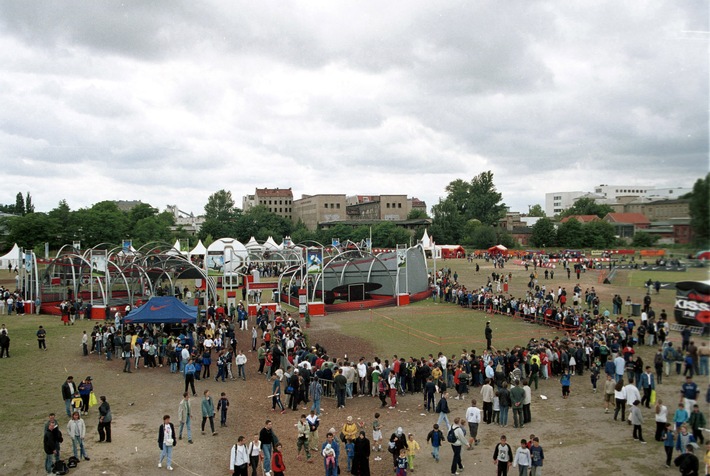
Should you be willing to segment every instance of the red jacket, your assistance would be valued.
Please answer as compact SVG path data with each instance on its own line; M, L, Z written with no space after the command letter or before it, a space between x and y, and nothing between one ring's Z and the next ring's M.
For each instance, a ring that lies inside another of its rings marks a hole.
M283 456L281 452L277 452L275 451L272 455L271 465L271 469L275 472L282 472L286 470L283 460Z

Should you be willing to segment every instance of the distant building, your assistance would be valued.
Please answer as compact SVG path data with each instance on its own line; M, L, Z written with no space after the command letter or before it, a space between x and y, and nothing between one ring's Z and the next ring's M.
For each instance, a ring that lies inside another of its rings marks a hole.
M172 214L175 222L175 225L170 228L174 231L181 230L196 236L205 220L205 216L196 216L191 212L188 213L178 209L177 205L166 205L166 211Z
M242 208L245 212L256 206L265 206L270 212L282 217L292 220L293 216L293 194L291 188L286 189L274 188L265 188L259 189L258 187L253 195L247 195L243 197Z
M593 192L582 192L578 191L568 192L554 192L546 193L545 198L545 211L548 216L554 216L573 206L575 201L581 198L592 198L596 203L610 205L610 206L637 198L645 198L655 200L672 200L692 191L692 188L682 187L669 188L663 187L655 187L632 185L607 185L603 184L595 187Z
M343 194L320 194L318 195L302 195L302 198L293 201L293 205L292 220L295 222L302 221L309 230L316 230L321 222L346 221L346 196Z
M632 238L637 231L646 230L650 227L651 223L645 216L639 213L609 213L602 219L605 221L613 225L615 229L615 234L621 238Z
M124 212L128 212L138 205L143 204L143 202L139 200L115 200L114 202L120 210Z

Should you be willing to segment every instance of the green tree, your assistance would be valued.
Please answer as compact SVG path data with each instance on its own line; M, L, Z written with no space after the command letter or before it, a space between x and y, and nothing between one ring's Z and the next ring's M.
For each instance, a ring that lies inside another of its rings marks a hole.
M95 204L90 208L86 209L80 209L72 215L76 218L75 224L78 238L89 247L102 243L119 244L122 239L126 238L128 230L128 218L126 214L120 210L115 202L111 201L103 201Z
M38 245L46 242L55 243L58 230L57 222L45 213L31 213L21 217L12 217L7 220L8 232L7 240L11 243L16 243L23 248L33 248Z
M133 229L139 221L145 218L154 217L158 214L158 210L150 205L145 203L139 203L130 210L128 214L129 220L128 225L130 229Z
M226 191L222 189L216 192L209 197L207 203L204 208L205 212L205 221L200 230L199 237L205 240L208 235L219 238L228 237L236 238L238 231L236 221L241 214L241 210L235 207L235 203L230 192Z
M480 174L472 179L469 190L470 200L470 209L467 218L474 218L478 219L484 224L493 226L497 224L499 220L505 216L506 206L502 201L502 195L497 191L493 181L493 175L491 171L487 171Z
M482 225L475 228L471 237L471 245L478 249L486 249L497 244L498 236L497 236L495 228L491 226Z
M432 207L433 219L430 236L431 235L437 244L452 244L459 243L461 239L463 226L466 221L463 214L458 211L456 203L453 200L445 199Z
M48 212L49 217L57 223L57 231L55 239L49 241L51 246L58 248L67 243L71 243L75 235L76 226L69 206L66 201L63 199L58 203L57 207Z
M584 226L584 247L599 248L606 248L614 246L616 243L615 231L614 226L607 222L599 220L601 221L592 221Z
M634 235L632 243L632 246L637 247L650 247L654 245L658 239L658 237L642 231L637 231Z
M15 214L23 216L25 215L25 204L23 196L21 192L18 192L16 196L15 210Z
M546 217L546 214L544 210L540 204L534 204L536 205L532 205L529 209L528 216L531 217Z
M26 214L34 213L35 209L34 205L33 205L31 196L29 190L26 194L25 205L24 209Z
M404 228L398 227L393 223L388 221L384 221L373 226L372 233L373 247L383 247L394 248L398 244L405 244L409 245L412 236L410 232Z
M300 218L294 227L290 235L293 243L295 244L302 243L308 241L315 241L317 238L317 232L309 230Z
M419 209L412 209L407 216L407 219L410 220L424 219L428 218L427 212L425 210Z
M594 199L585 197L579 199L574 202L574 205L560 214L561 219L563 217L575 215L595 215L601 218L614 211L609 205L597 204Z
M162 241L168 243L172 241L173 236L170 228L171 222L165 220L165 217L157 216L149 216L144 218L139 219L137 223L132 227L131 236L134 242L134 246L139 246L149 242L158 241Z
M548 247L555 246L557 241L555 228L551 219L547 218L542 218L533 225L530 240L530 244L535 247Z
M562 247L577 249L582 247L584 243L584 225L577 220L573 218L565 222L560 224L557 230L557 244Z
M691 229L693 233L695 243L699 246L706 247L710 241L710 173L704 178L698 179L695 183L691 192L684 197L690 199L689 208Z

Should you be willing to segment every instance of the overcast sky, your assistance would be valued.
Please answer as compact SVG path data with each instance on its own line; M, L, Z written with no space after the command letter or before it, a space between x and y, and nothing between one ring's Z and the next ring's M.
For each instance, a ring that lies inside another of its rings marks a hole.
M504 202L517 212L544 201L545 191L590 191L599 184L689 187L708 172L708 0L660 1L371 1L45 1L0 1L0 203L14 203L16 192L31 193L37 211L49 211L65 198L73 210L107 199L141 200L161 209L169 203L200 214L209 195L220 189L230 190L241 208L241 196L263 187L293 188L294 195L324 193L371 194L398 193L425 199L429 208L445 195L446 184L491 170Z

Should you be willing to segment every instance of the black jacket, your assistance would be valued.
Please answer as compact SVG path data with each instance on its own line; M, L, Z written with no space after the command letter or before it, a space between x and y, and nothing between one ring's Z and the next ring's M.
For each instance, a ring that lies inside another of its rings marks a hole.
M162 423L159 428L158 439L158 445L161 450L163 449L164 435L164 426ZM173 438L173 447L176 446L177 442L176 434L175 429L173 423L169 423L171 430L171 431Z

